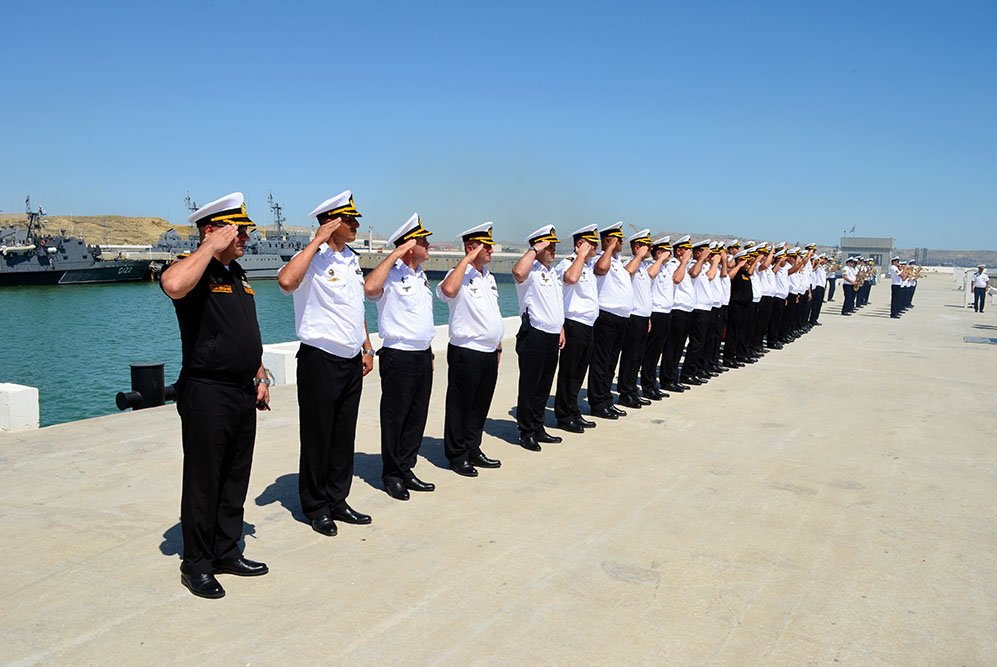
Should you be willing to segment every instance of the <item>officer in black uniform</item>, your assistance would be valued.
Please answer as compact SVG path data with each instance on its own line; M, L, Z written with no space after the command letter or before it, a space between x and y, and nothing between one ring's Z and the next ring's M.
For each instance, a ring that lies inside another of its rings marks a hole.
M262 366L262 344L255 310L254 292L236 258L242 257L252 222L247 215L242 193L234 193L199 208L188 220L197 224L202 239L199 248L188 257L173 264L161 276L161 288L173 300L180 329L183 363L177 384L177 408L182 422L183 464L181 511L183 550L180 581L195 595L208 598L222 598L226 593L213 575L219 573L253 576L267 574L267 565L244 558L239 547L256 431L256 410L268 410L270 375Z

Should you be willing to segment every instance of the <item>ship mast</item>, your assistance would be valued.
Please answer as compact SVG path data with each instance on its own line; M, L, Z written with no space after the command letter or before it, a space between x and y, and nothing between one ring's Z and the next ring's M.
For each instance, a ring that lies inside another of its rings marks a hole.
M185 199L185 206L189 211L193 212L199 209L199 205L191 199L189 191L187 191Z
M269 207L273 214L275 225L277 229L277 233L279 238L283 239L283 224L286 220L283 213L283 207L274 200L271 190L268 195L268 199Z
M26 195L25 204L27 216L27 234L29 239L34 239L36 236L41 234L41 217L47 215L39 204L37 211L32 211L30 199L30 195Z

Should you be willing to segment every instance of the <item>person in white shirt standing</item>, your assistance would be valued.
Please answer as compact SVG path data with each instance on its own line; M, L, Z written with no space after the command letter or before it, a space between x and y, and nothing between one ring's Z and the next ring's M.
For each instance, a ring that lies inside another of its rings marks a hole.
M370 524L372 517L354 511L346 502L353 476L356 427L363 377L373 369L373 353L364 318L364 282L357 254L346 244L356 238L358 213L349 190L322 202L309 216L317 219L319 228L311 242L285 265L277 276L282 292L293 293L297 337L301 342L297 356L297 389L301 444L299 474L299 493L303 512L310 519L313 530L329 537L337 534L335 520L353 524Z
M565 343L560 353L554 409L559 428L574 433L581 433L587 428L594 428L596 423L583 418L578 403L578 396L590 362L593 340L593 328L599 313L599 304L593 257L599 243L598 226L593 223L572 232L575 254L564 259L556 265L555 272L561 280L565 315L564 326Z
M974 294L974 311L980 313L984 312L985 301L990 280L986 272L985 265L980 264L976 273L972 275L972 279Z
M384 343L378 352L381 387L380 408L382 479L386 492L393 498L404 501L409 499L409 491L432 492L436 486L418 479L413 472L426 427L433 376L433 355L431 344L435 334L433 314L433 296L421 264L429 258L431 232L425 228L418 214L414 214L387 239L396 248L366 277L364 289L366 297L377 305L378 313L378 331Z
M704 353L711 320L714 298L710 283L710 273L716 274L716 267L711 261L710 239L705 239L693 244L693 261L689 262L687 272L692 281L695 297L689 331L689 338L684 361L682 367L682 383L687 384L702 384L714 375L707 370L704 363Z
M498 303L498 290L494 277L487 267L493 251L492 223L488 222L465 231L461 235L466 254L436 288L437 296L449 305L448 381L444 429L444 449L452 470L462 476L477 477L479 468L499 468L502 462L486 456L481 450L483 430L496 385L504 331L504 327Z
M553 225L546 225L531 233L527 240L529 247L511 271L516 285L522 323L515 339L519 370L517 409L517 423L520 433L519 444L529 451L541 451L540 443L560 443L561 437L550 435L544 428L546 405L557 367L558 351L564 347L564 305L560 278L552 268L558 241Z
M846 264L842 271L842 280L844 296L841 315L852 315L855 310L855 300L856 296L855 289L855 285L858 280L858 271L856 267L857 262L854 257L850 257L846 260Z
M588 399L591 415L606 419L617 419L627 413L613 405L611 390L612 379L615 373L634 299L631 278L642 258L635 257L626 265L618 258L623 241L622 222L618 222L601 230L602 252L597 258L594 267L599 296L600 311L594 327L593 351L588 376Z
M672 279L674 286L672 315L662 354L661 370L662 390L680 393L690 388L680 382L679 365L689 333L695 302L695 291L692 279L687 270L692 254L692 245L687 234L673 243L674 258L670 260ZM697 379L693 384L702 384Z
M651 306L650 329L641 366L640 377L641 391L644 396L653 400L659 400L670 395L661 391L661 386L666 384L663 350L667 339L674 301L675 285L673 281L673 275L676 263L672 259L672 248L669 235L654 241L652 246L653 264L648 268L648 273L651 278Z
M651 245L650 229L642 229L626 239L631 249L632 258L627 264L628 271L631 262L639 258L631 277L634 299L634 306L629 319L621 350L617 387L619 394L618 404L636 409L651 403L650 397L645 398L638 395L637 378L643 358L649 332L651 311L651 282L650 267L652 263L647 260Z
M896 319L900 318L903 297L902 292L905 277L901 268L899 255L891 258L890 272L891 278L891 300L890 307L891 313L890 317Z

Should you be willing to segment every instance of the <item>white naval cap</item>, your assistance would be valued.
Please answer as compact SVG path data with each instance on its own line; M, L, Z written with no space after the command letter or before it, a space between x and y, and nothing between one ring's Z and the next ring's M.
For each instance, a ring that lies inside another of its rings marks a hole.
M189 223L196 223L198 227L210 224L234 224L240 226L251 226L255 224L249 219L246 209L243 193L239 192L234 192L213 201L199 208L188 217Z
M544 242L555 243L559 242L553 225L545 225L530 233L527 238L527 243L531 246L537 243Z
M650 229L641 229L625 239L627 243L641 243L649 245L651 244Z
M693 248L697 248L705 246L709 246L711 243L711 239L707 238L699 241L693 244L692 245Z
M748 249L742 249L734 254L733 257L734 259L738 259L746 255L750 252Z
M897 256L893 256L890 261L899 261L901 257Z
M684 235L678 239L673 243L673 247L678 248L685 248L690 249L692 248L690 235Z
M656 249L659 248L671 248L670 236L666 235L657 239L653 241L653 245Z
M349 189L339 194L324 201L315 208L309 215L318 219L329 218L334 218L341 215L357 218L361 216L354 204L352 192Z
M613 237L623 239L624 235L622 231L623 221L619 221L600 230L600 236L604 238L607 237Z
M727 249L730 249L736 247L740 248L741 247L740 243L738 239L734 239L726 242L723 246Z
M478 241L485 245L494 245L494 241L492 237L493 222L487 222L466 230L460 234L463 242L469 242Z
M780 248L774 255L776 258L784 256L786 252L785 248Z
M594 224L590 224L575 230L572 234L573 239L576 243L580 238L594 243L599 243L598 225Z
M411 217L397 229L392 233L387 242L397 246L401 245L409 240L430 236L432 233L423 226L421 218L417 213L413 213Z
M786 248L788 244L786 243L788 242L784 241L779 243L774 246L777 249L781 249Z

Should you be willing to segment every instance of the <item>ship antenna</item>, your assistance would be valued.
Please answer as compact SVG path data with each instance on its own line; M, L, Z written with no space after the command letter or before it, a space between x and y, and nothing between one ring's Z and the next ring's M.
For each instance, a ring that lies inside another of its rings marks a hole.
M30 195L27 195L25 201L26 212L28 217L27 226L28 235L31 236L41 232L41 225L40 218L46 214L41 206L38 207L37 211L32 211L31 206Z
M283 207L273 199L272 191L270 191L268 197L269 208L270 208L273 214L278 236L281 236L283 232L283 224L286 220L283 214Z
M185 199L185 204L186 208L192 212L196 211L200 208L198 204L191 199L189 191L187 191Z

